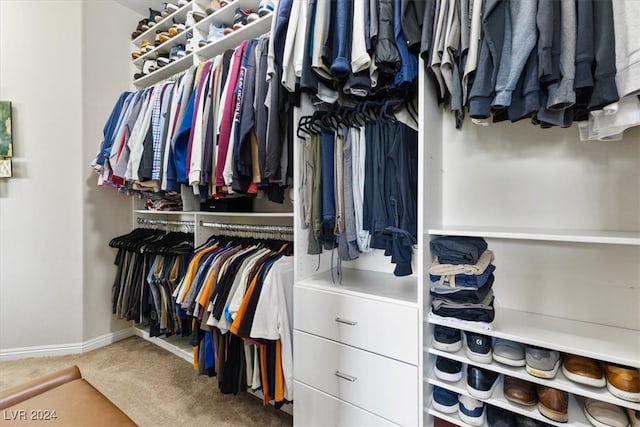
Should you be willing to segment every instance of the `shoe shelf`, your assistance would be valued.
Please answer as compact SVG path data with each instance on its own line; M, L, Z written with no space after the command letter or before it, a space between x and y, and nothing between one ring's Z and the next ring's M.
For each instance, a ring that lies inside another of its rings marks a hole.
M134 334L166 350L190 363L193 363L193 350L188 337L180 337L176 335L173 335L169 337L150 337L149 333L147 328L139 324L133 326Z
M173 18L178 22L184 23L186 19L187 14L192 8L191 1L171 14L168 15L160 21L137 37L133 40L133 44L139 47L144 39L152 43L155 39L157 29L159 30L165 31L173 25Z
M499 379L494 391L489 399L478 399L488 404L505 409L509 411L551 424L555 426L571 426L584 427L591 426L584 414L582 410L582 405L574 395L569 394L568 409L568 423L561 423L547 418L539 412L537 405L527 406L516 404L506 399L503 392L503 379L501 375ZM463 372L463 378L456 382L448 382L438 379L432 371L431 375L425 380L430 384L438 386L455 392L461 394L469 396L476 399L467 391L466 372Z
M150 60L156 59L158 53L170 53L171 48L176 45L180 44L184 44L186 47L187 38L188 34L192 32L192 28L188 28L175 36L169 39L152 50L146 53L133 61L133 64L141 68L146 60L152 59Z
M613 231L591 230L549 229L522 228L516 227L465 227L444 226L439 228L429 228L425 234L428 240L428 235L438 235L461 236L503 239L528 240L586 243L604 244L627 245L637 246L640 245L640 232L636 231Z
M194 54L202 61L205 61L223 53L227 50L237 47L243 40L258 37L270 31L272 18L272 14L270 13L247 25L219 39L197 49Z
M232 26L236 9L249 10L255 11L257 14L257 9L259 4L259 0L234 0L206 17L195 24L194 28L198 29L202 33L205 39L211 23L218 26L223 25L228 26Z
M611 362L633 367L640 368L640 331L554 317L505 308L497 306L495 310L495 319L490 330L463 322L456 322L427 315L425 320L432 324L439 324L463 330L492 336L522 343L579 355L602 361Z
M138 88L144 88L153 85L153 84L166 79L187 69L193 65L193 53L188 53L183 57L162 67L159 68L153 72L133 81L134 85Z
M457 412L446 414L442 413L435 409L430 406L425 407L425 419L429 418L426 415L427 413L433 416L449 422L461 427L475 427L462 421L459 416ZM486 421L483 426L487 425Z
M466 364L481 367L491 371L517 378L533 383L551 387L574 394L613 404L618 406L630 408L636 410L640 410L640 403L636 403L621 399L611 394L606 387L597 388L575 383L566 378L560 368L554 379L546 379L533 376L528 373L524 367L512 367L493 361L489 364L479 363L471 360L467 356L464 348L456 352L447 352L432 348L425 348L425 351L433 355L440 356Z

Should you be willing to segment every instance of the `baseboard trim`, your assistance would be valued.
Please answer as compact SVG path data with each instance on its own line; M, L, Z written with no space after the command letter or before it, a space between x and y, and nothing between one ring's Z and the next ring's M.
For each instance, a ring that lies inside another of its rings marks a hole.
M84 353L116 342L134 335L133 327L129 327L115 332L105 334L81 343L68 344L62 345L51 345L17 348L0 350L0 361L6 361L33 358L59 356Z

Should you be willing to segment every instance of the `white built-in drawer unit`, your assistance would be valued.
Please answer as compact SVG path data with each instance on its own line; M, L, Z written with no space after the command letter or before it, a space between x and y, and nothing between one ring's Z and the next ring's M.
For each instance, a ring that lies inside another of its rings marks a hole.
M294 289L294 316L296 329L343 343L408 363L418 365L419 349L417 345L419 322L417 307L405 304L379 301L367 298L347 295L325 290L297 285Z
M360 427L393 427L397 425L362 409L338 399L325 393L307 386L297 381L294 384L294 394L296 399L294 407L294 418L296 426L307 427L315 426Z
M294 351L296 363L294 365L294 378L298 381L401 425L408 426L415 426L419 424L418 397L420 384L417 366L405 363L309 334L294 329ZM305 401L297 396L295 402Z

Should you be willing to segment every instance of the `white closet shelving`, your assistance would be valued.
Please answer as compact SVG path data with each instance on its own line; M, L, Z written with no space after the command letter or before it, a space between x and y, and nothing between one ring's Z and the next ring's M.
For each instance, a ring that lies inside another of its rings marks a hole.
M144 76L134 80L134 84L138 89L150 86L186 70L192 66L205 61L236 47L244 40L257 37L268 32L271 26L272 14L267 14L252 22L220 38L200 47L197 42L207 39L211 23L217 26L232 26L236 9L251 10L257 11L258 0L235 0L226 6L221 8L153 49L133 61L134 65L140 70L146 60L156 59L158 53L168 54L175 45L182 44L186 46L188 35L192 35L197 47L190 52L186 52L184 56ZM166 31L173 23L174 18L177 22L185 22L187 13L192 10L202 11L205 9L196 1L192 1L167 17L133 40L133 50L139 50L142 42L146 40L153 45L155 40L157 30ZM163 9L160 5L159 10Z
M161 228L176 229L193 231L195 248L203 243L216 232L205 224L209 223L291 226L293 222L293 206L288 198L280 205L261 199L254 199L254 212L162 211L146 210L142 199L132 198L132 219L134 228L140 226L147 220L156 221L150 225ZM272 14L268 14L255 21L221 38L189 52L185 56L132 82L137 89L147 87L178 74L199 63L204 62L237 46L244 40L257 37L269 32ZM236 0L215 12L133 61L133 65L139 69L147 59L155 59L158 53L168 53L176 44L186 44L188 34L192 34L196 42L207 38L210 24L232 26L236 9L257 10L259 0ZM134 334L166 350L190 363L193 363L193 351L188 337L169 336L150 337L147 329L142 325L134 325ZM138 50L144 39L153 44L157 30L166 31L173 23L174 18L178 22L184 22L189 11L194 10L204 11L203 2L191 1L166 17L132 41L134 50ZM280 410L293 415L292 405L285 405ZM262 392L247 390L248 393L262 399ZM162 10L162 2L158 1L156 10Z
M540 130L528 122L492 124L488 127L475 126L468 120L462 130L455 130L451 115L437 107L430 88L422 87L422 125L430 130L425 140L424 172L424 293L424 371L424 426L432 425L434 416L464 426L456 414L441 414L431 406L431 392L433 384L467 395L465 379L455 383L442 382L432 373L436 355L570 392L569 425L590 425L583 415L583 398L587 397L638 410L640 404L619 399L607 391L572 383L560 371L554 380L544 380L531 376L522 368L513 368L496 363L482 364L469 360L464 352L446 353L430 347L432 326L437 324L633 367L640 368L640 184L640 129L627 130L623 141L591 143L579 142L577 128ZM495 254L495 320L490 330L429 316L429 267L432 257L427 246L430 239L444 235L484 237ZM528 408L506 401L500 384L487 403L555 425L563 425L544 418L535 407Z

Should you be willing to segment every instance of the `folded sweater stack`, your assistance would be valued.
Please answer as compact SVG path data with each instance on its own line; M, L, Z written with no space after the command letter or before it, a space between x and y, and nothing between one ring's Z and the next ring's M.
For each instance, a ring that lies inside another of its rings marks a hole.
M486 241L478 237L451 236L437 237L430 242L431 253L436 257L429 270L430 276L430 291L432 298L431 304L432 308L431 315L446 318L453 320L479 322L489 327L495 316L493 287L495 266L493 265L494 255L492 251L488 249Z

